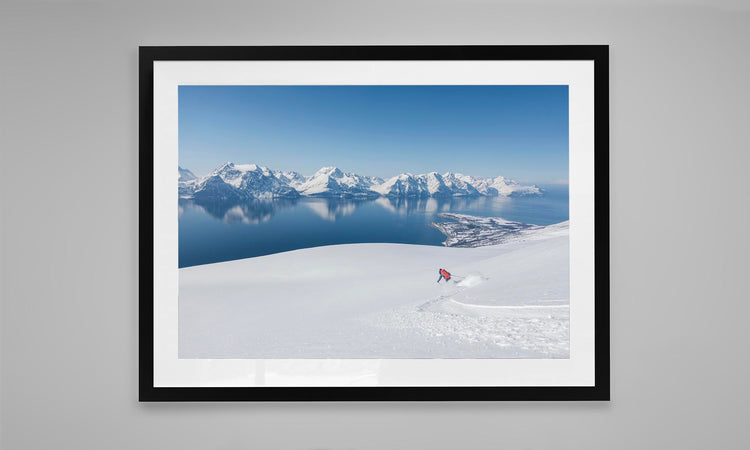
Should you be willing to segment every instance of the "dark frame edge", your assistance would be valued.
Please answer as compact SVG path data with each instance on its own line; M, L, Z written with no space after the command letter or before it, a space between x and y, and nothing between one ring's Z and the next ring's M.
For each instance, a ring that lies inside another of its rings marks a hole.
M375 401L384 402L407 401L439 402L448 401L535 401L609 401L609 394L595 387L501 387L479 386L477 387L265 387L261 388L231 387L202 388L196 387L167 387L151 388L138 400L142 402L182 402L205 401L221 402L232 401L274 401L293 402L316 401L332 402L349 401Z
M594 168L595 222L594 226L595 244L595 253L594 258L595 274L595 386L603 396L602 400L611 400L610 309L610 231L609 170L610 121L609 112L609 45L594 46L594 87L595 91L594 108Z
M139 208L139 298L138 306L139 328L138 346L139 350L139 401L148 401L154 398L155 392L153 374L153 326L154 322L153 307L153 288L154 284L153 263L153 169L153 63L158 52L151 48L141 47L139 51Z
M345 46L190 47L139 46L139 324L139 402L194 401L449 401L607 401L611 400L610 345L609 203L609 45L560 45L490 46ZM446 387L272 387L250 388L158 387L154 387L153 314L153 111L153 63L158 60L254 60L495 60L594 60L595 211L595 386L527 387L508 386Z

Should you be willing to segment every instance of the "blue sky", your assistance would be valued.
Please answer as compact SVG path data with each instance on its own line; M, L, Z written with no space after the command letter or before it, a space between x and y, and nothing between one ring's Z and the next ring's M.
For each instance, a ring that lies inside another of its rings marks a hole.
M226 161L263 164L274 170L295 170L309 176L321 167L335 165L348 172L386 177L405 172L418 173L451 171L480 176L502 175L521 181L543 183L568 182L568 86L179 86L179 165L202 176Z

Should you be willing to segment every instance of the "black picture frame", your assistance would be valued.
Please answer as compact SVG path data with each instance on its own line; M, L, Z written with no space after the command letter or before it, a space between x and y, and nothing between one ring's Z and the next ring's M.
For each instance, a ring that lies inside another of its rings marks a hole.
M515 46L277 46L165 47L143 46L139 49L139 343L139 402L164 401L503 401L610 400L609 211L609 100L608 45ZM290 61L295 60L393 60L397 61L408 60L551 60L560 61L583 60L594 62L594 80L595 252L594 256L595 274L595 329L595 382L593 386L569 386L385 387L154 387L154 237L153 233L154 213L154 63L158 61L238 61L242 60Z

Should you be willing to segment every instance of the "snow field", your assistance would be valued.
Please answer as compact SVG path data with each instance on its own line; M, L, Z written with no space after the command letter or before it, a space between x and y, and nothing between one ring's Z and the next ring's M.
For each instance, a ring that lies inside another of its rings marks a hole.
M567 223L538 228L500 245L472 248L451 248L398 244L351 244L312 248L241 260L179 269L179 357L184 358L567 358L569 354L569 284ZM454 275L450 283L436 283L440 266Z

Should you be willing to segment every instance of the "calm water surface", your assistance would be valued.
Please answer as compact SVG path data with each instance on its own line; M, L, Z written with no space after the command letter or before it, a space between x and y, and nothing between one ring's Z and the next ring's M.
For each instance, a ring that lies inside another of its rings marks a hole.
M234 205L220 204L200 205L181 199L179 207L179 266L184 267L252 257L317 246L353 243L402 243L440 246L446 237L429 224L446 220L436 216L440 211L488 217L498 217L519 222L547 225L567 220L569 216L567 186L543 186L544 195L540 197L503 198L499 197L483 197L468 199L388 199L362 200L302 198L298 200L282 200Z

